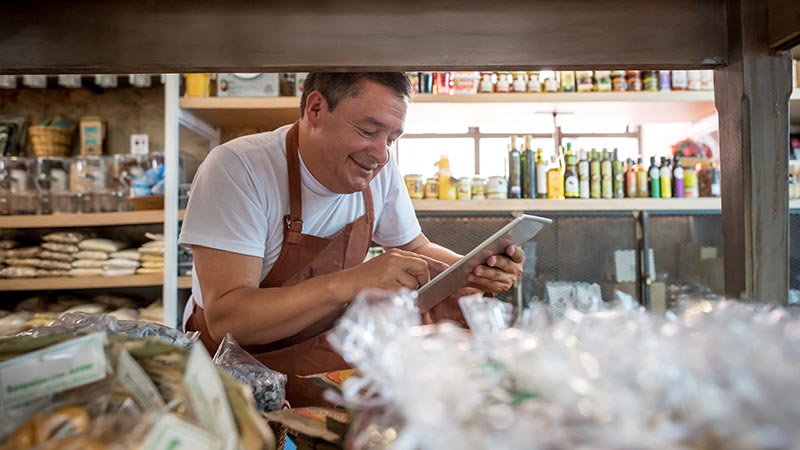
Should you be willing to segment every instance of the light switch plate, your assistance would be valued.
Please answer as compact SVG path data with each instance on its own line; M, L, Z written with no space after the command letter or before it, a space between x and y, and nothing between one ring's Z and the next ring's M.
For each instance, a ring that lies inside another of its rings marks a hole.
M131 139L131 143L130 147L132 155L149 155L149 135L145 134L132 134L130 138Z

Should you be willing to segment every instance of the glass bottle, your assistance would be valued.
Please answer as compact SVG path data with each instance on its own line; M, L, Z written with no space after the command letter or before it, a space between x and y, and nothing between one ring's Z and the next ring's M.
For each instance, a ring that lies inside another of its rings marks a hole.
M685 198L685 172L683 168L680 164L680 156L676 155L674 158L674 165L672 173L673 183L673 196L676 198Z
M608 150L603 148L602 159L600 163L601 181L601 194L602 198L607 199L613 198L613 175L612 164Z
M667 157L662 157L661 164L660 174L661 190L661 198L672 198L672 172L670 166L670 161Z
M547 164L543 158L542 149L538 148L536 152L535 158L536 180L536 198L542 199L547 198L547 187L548 183L547 172Z
M616 147L613 152L612 168L613 180L613 194L614 198L624 198L625 192L624 187L624 183L623 164L618 155L618 150Z
M626 197L630 198L634 198L638 196L637 187L637 177L638 175L634 161L629 157L626 162L625 173L625 191Z
M636 197L641 198L646 198L649 196L648 187L648 171L645 166L643 157L639 156L636 173Z
M586 199L590 198L590 164L587 157L587 153L585 149L580 149L580 159L578 163L579 192L580 198Z
M561 166L559 158L555 155L552 155L550 159L550 167L547 173L547 199L563 199L565 198L563 190L564 186L564 173Z
M651 157L650 162L650 167L648 171L648 178L650 189L650 198L660 198L661 196L660 167L657 164L655 157Z
M600 159L598 153L594 148L591 152L590 171L590 198L601 198L601 182L602 180Z
M578 177L576 156L572 152L569 146L568 147L565 158L566 164L564 178L564 194L565 198L578 198L580 194L579 180Z
M519 199L521 196L521 156L519 151L516 146L516 136L511 136L511 142L509 148L508 160L509 164L508 194L507 198L512 199Z

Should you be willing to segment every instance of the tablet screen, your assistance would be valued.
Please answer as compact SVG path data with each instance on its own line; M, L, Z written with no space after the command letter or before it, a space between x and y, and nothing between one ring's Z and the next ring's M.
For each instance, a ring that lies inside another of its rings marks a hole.
M469 273L477 266L485 263L490 256L505 253L505 249L510 245L520 246L531 239L546 225L552 223L551 219L529 215L521 215L502 228L448 268L418 290L417 304L422 312L426 312L465 285Z

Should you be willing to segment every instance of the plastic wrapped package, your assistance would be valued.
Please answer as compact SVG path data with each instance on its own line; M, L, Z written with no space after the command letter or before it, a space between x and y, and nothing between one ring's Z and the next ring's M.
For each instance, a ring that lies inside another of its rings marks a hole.
M800 440L800 392L796 389L800 363L800 318L796 312L776 307L727 301L683 301L677 310L664 316L652 315L621 294L615 304L583 301L576 295L557 310L538 304L523 313L518 328L507 327L502 320L504 306L477 297L460 301L473 332L471 337L449 325L382 328L385 322L403 323L403 316L387 320L387 299L353 304L347 314L352 319L337 325L332 342L362 373L347 380L342 390L346 402L360 410L347 441L359 448L390 448L399 450L449 448L563 449L686 449L707 448L744 449L793 449Z
M224 369L232 376L250 387L258 409L267 412L280 410L284 403L287 378L285 374L272 370L241 348L232 336L228 333L220 344L214 357L213 362Z

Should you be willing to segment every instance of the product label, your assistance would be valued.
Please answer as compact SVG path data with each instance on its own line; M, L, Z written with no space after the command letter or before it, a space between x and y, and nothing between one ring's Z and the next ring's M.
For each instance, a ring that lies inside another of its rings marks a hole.
M222 449L227 450L233 450L238 449L238 434L233 415L223 385L216 368L202 345L193 345L188 361L184 379L192 405L203 428L212 431L221 438L223 444Z
M149 377L137 362L126 350L122 350L119 356L117 367L117 381L130 392L137 403L146 410L160 410L164 408L165 404L158 390Z
M575 176L570 176L565 178L565 185L564 192L565 190L565 195L570 196L579 196L579 189L578 178Z
M147 437L142 448L145 450L223 450L222 444L217 437L200 428L183 421L174 415L169 414L161 417L157 420L155 425Z
M536 168L536 190L537 194L547 194L547 173L546 166L542 165L538 165Z
M108 371L108 364L104 347L106 337L104 333L94 333L43 349L0 363L0 405L4 409L38 398L67 390L94 382L105 378Z

